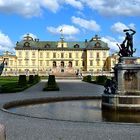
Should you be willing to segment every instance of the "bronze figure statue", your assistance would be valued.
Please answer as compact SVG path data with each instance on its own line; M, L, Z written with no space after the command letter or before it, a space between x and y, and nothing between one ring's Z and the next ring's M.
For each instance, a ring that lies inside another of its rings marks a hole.
M126 33L126 36L124 40L120 45L118 43L117 45L119 48L120 49L119 54L121 57L132 57L134 52L137 50L135 49L133 49L133 35L137 32L132 29L124 29L126 30L122 30Z

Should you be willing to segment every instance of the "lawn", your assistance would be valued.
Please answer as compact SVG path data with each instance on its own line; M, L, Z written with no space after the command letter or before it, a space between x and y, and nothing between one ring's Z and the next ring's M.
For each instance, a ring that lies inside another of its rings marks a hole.
M22 91L30 87L40 81L38 80L34 80L34 82L30 83L28 82L29 78L30 77L25 78L27 79L27 84L23 85L21 85L18 83L19 77L15 77L9 76L10 77L4 76L6 77L0 77L0 93L13 93Z

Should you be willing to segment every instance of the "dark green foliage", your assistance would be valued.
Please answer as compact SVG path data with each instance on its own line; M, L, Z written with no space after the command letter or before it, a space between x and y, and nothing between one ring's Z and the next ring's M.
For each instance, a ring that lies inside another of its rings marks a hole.
M92 78L91 75L88 75L83 77L83 81L87 82L91 82Z
M0 91L0 93L12 93L21 91L27 88L27 86L22 86L17 83L18 82L15 82L11 83L7 83L1 86Z
M28 83L34 83L35 80L33 75L29 75L29 79Z
M54 85L56 83L55 79L55 75L49 75L48 81L48 85Z
M19 75L19 78L18 83L20 86L24 86L27 85L26 75Z
M40 81L40 77L37 75L34 76L34 81L37 82L39 82Z
M59 89L59 88L55 80L55 76L53 75L49 75L48 81L43 90L44 91L58 91Z
M107 76L103 76L105 75L101 76L97 76L96 79L96 83L99 84L104 85L107 79Z

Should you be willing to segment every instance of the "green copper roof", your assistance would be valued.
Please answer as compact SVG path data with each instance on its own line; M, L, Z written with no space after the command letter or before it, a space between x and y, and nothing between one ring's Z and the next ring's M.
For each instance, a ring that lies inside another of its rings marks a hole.
M97 37L97 36L93 38L89 41L85 41L85 42L80 41L66 42L68 47L67 48L62 48L64 49L95 49L93 50L98 49L96 50L101 49L109 49L107 43L106 43L102 41ZM56 41L41 41L37 40L39 41L31 40L25 40L23 41L17 42L15 49L47 49L45 50L49 49L47 50L52 49L60 49L58 50L63 49L61 48L57 48L58 42Z

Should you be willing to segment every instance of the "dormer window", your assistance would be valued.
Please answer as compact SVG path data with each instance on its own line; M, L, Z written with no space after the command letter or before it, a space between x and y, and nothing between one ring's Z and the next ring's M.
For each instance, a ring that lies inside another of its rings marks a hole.
M95 45L95 47L101 47L101 46L99 42L98 41Z
M30 47L30 43L29 42L25 42L24 45L24 47Z
M43 47L47 48L50 48L50 44L47 44Z
M74 47L75 48L79 48L80 47L79 44L75 44Z

